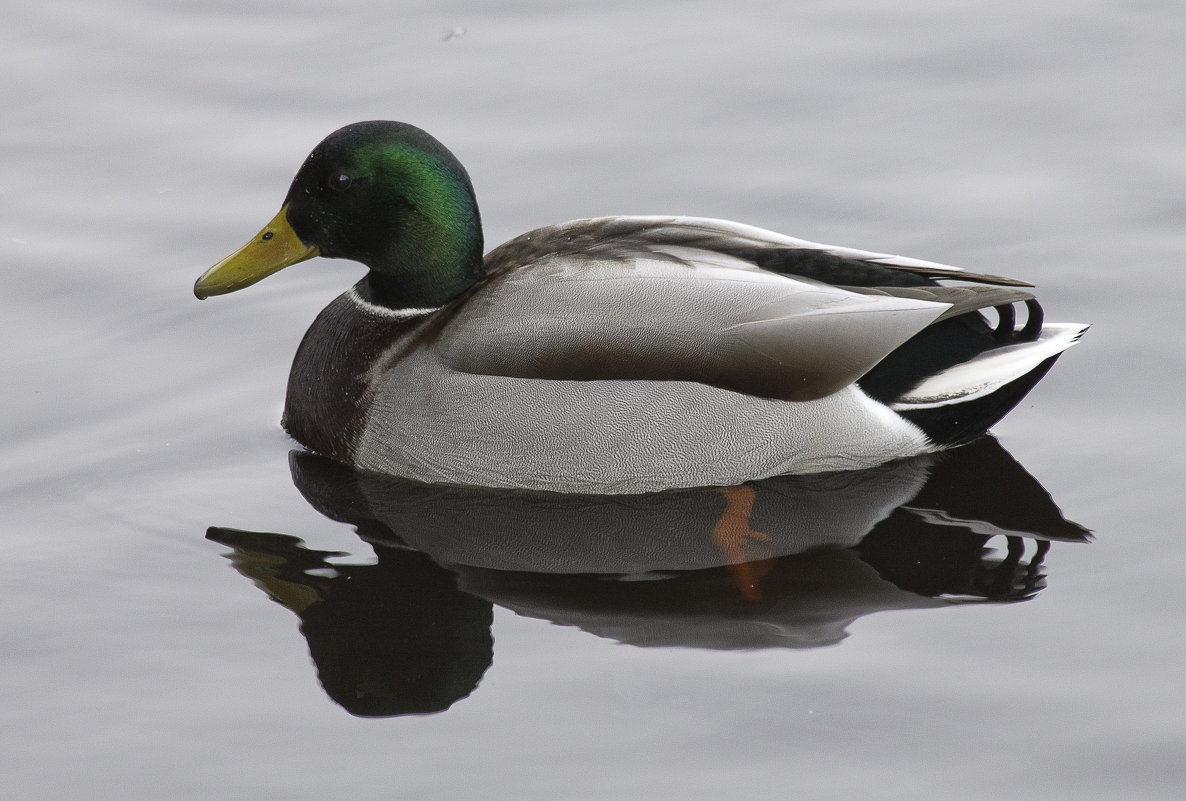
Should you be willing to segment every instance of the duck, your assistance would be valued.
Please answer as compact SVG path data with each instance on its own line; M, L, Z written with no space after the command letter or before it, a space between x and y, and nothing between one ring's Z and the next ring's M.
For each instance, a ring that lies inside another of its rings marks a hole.
M457 157L429 133L405 122L369 121L346 125L319 142L301 165L276 216L251 241L203 273L193 288L199 300L240 290L282 269L317 256L361 262L369 272L318 314L295 351L281 424L301 446L353 468L430 483L596 494L634 494L693 487L734 486L771 476L857 470L962 445L981 436L1021 400L1089 326L1047 322L1030 283L918 259L821 244L730 221L685 216L610 216L564 222L529 231L485 253L479 210L471 180Z

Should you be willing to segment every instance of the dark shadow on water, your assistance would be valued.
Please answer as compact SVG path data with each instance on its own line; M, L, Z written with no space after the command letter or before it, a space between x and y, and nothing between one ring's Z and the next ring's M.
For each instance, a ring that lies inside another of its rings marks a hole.
M213 527L206 536L233 549L228 559L273 599L297 614L325 691L356 716L384 716L442 711L474 690L493 658L492 604L636 646L678 646L710 649L809 648L839 643L855 619L878 611L1026 601L1045 587L1044 562L1052 541L1087 541L1088 531L1064 519L1048 494L994 439L986 437L954 451L857 472L776 478L732 488L709 488L633 496L586 496L426 485L354 471L306 452L292 454L293 481L308 501L327 517L352 525L378 556L374 564L345 564L341 554L308 549L297 537Z

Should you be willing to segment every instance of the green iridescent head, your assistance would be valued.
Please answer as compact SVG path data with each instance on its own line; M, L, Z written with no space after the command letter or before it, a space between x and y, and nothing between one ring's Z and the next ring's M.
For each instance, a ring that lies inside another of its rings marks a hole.
M481 277L483 245L479 213L469 177L459 161L433 137L413 126L396 122L374 121L351 124L333 133L314 149L295 176L280 213L249 244L208 271L194 287L199 298L234 291L252 283L281 268L316 255L360 261L372 270L363 284L375 301L397 308L439 306L460 294Z

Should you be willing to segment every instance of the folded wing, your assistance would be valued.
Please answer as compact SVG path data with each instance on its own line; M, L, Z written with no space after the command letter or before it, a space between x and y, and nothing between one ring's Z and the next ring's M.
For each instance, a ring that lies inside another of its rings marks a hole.
M711 221L695 220L696 226L640 225L637 218L625 218L634 223L609 236L610 221L582 221L598 229L591 233L574 223L531 233L494 251L487 259L491 275L482 291L453 311L457 325L445 325L437 345L453 368L467 372L549 380L631 380L694 381L762 397L799 401L821 398L853 383L890 353L948 311L952 304L928 293L866 294L842 289L814 279L773 273L718 247L735 244L743 233L748 246L761 229L709 229ZM781 240L766 245L786 246Z

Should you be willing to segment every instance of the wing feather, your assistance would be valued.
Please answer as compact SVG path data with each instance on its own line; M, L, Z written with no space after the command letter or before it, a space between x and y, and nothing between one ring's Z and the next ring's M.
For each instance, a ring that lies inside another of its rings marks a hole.
M725 238L750 234L747 227L722 233L719 227L659 224L628 218L584 222L535 232L492 253L495 269L482 290L457 309L437 346L455 369L465 372L547 380L638 380L695 381L753 395L797 401L824 397L853 383L897 347L945 312L950 304L934 298L860 294L812 280L774 274L712 245Z

